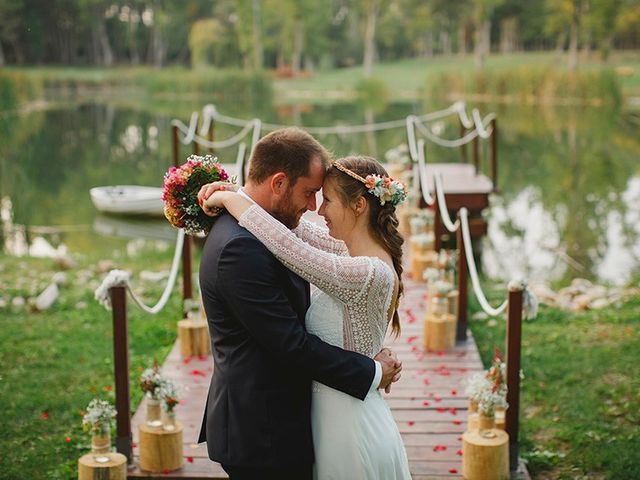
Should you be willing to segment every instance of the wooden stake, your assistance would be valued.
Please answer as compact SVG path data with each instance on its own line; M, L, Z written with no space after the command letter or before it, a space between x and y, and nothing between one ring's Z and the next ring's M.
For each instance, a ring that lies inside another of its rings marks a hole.
M110 289L112 307L114 360L115 378L115 391L117 416L116 421L117 430L116 439L116 450L126 456L130 464L132 460L132 447L130 398L128 336L126 296L126 286L115 286Z
M506 362L507 402L509 406L506 412L506 430L509 435L509 453L510 467L511 471L516 471L518 467L518 458L519 412L520 386L521 352L523 290L519 289L510 289L508 295L507 343L506 350Z
M491 170L493 189L494 193L498 190L497 183L497 144L498 138L497 119L495 118L490 122L493 128L491 138Z
M457 328L456 341L467 341L468 315L467 316L468 303L468 270L461 224L461 218L459 210L457 216L460 225L456 233L456 238L458 257L458 291L459 295L458 299Z

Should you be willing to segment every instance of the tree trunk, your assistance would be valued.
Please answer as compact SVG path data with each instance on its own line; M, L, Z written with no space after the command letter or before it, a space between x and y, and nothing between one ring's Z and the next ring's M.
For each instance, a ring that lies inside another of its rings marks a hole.
M579 13L578 6L574 0L573 7L573 11L570 31L569 54L568 66L570 71L576 71L578 64L578 45L579 23Z
M513 17L504 19L501 23L500 36L500 50L503 54L507 53L511 53L515 51L518 47L517 34L517 19Z
M366 23L364 44L363 67L364 77L371 77L375 53L375 34L378 12L378 0L371 0L369 4Z
M465 23L461 23L458 28L458 53L461 55L467 55L467 38L466 25Z
M490 20L484 20L482 23L477 25L476 30L476 35L474 49L475 66L479 68L484 68L485 59L490 50L490 34L491 24Z
M140 62L140 58L137 46L137 42L136 33L137 28L135 22L132 21L130 16L129 27L129 40L130 56L130 60L132 65L138 65Z
M2 42L0 42L0 66L4 66L5 64L5 59L4 52L2 46Z
M292 61L292 72L295 77L299 74L301 68L302 58L304 46L304 26L302 20L298 18L295 21L294 27L294 31Z
M94 10L95 26L95 35L97 38L98 61L102 65L107 67L113 65L114 57L107 33L103 10L99 6Z
M448 30L441 30L440 33L440 42L442 47L442 53L445 55L451 55L452 51L451 44L450 35Z
M263 49L261 25L261 0L253 0L252 4L253 18L253 23L254 65L254 69L259 70L263 69Z

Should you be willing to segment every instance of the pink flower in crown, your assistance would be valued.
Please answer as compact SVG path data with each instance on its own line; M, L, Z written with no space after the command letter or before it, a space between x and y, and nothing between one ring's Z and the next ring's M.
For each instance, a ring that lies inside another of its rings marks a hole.
M368 190L375 188L376 184L376 178L372 175L368 175L365 180L365 185Z
M386 177L383 177L383 185L385 188L389 188L390 184L391 186L392 179L388 177L384 176Z

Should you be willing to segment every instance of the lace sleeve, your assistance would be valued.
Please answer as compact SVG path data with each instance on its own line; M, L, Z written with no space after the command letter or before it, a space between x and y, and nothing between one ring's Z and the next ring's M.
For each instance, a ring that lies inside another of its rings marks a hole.
M360 298L371 287L374 270L373 260L368 257L356 257L342 256L323 251L305 242L299 238L290 230L257 205L252 205L242 215L239 220L239 224L248 230L254 235L284 264L299 275L323 290L333 295L345 303L349 303Z
M301 220L299 226L295 229L293 231L297 236L307 243L321 250L339 255L346 256L348 255L348 251L344 242L334 238L329 235L328 230L312 222L302 219Z

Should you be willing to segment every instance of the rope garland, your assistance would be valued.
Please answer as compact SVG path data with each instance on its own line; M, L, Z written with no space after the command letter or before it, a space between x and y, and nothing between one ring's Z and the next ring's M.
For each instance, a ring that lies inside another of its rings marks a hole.
M110 292L111 287L118 286L125 286L135 304L146 313L152 314L156 314L162 310L166 305L175 284L183 248L185 234L184 230L180 229L177 236L174 254L170 274L163 292L157 303L152 307L148 306L136 295L131 286L129 273L125 271L116 269L110 271L104 279L100 286L96 289L94 295L96 300L108 310L111 310L112 306Z

